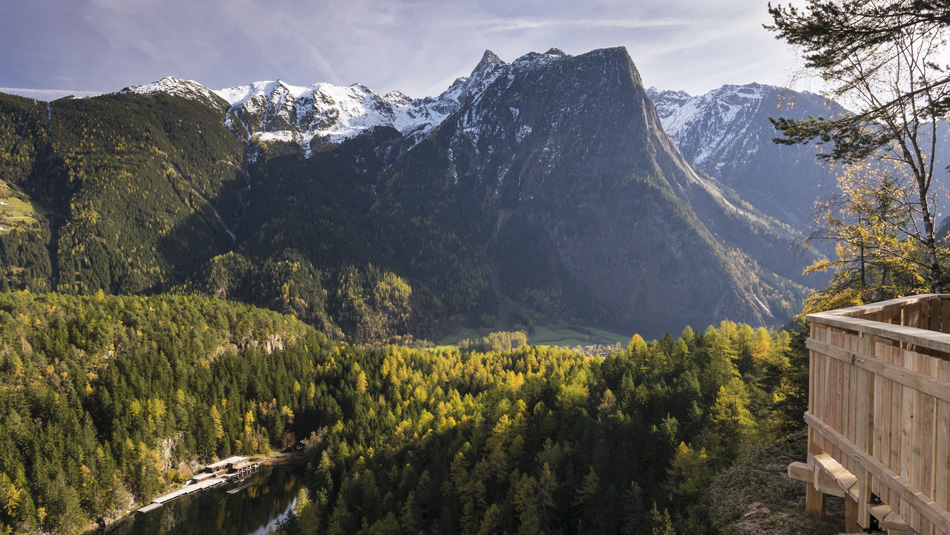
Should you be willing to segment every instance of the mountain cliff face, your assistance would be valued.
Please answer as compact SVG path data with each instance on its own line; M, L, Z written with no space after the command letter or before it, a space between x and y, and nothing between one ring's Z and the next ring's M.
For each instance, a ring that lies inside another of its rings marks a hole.
M787 254L788 231L713 178L693 169L664 130L660 119L673 105L654 107L626 50L617 47L571 57L558 50L528 54L508 63L487 51L470 77L459 79L438 98L412 99L395 92L381 96L362 86L290 86L277 80L214 92L196 83L171 78L85 101L57 101L48 106L12 97L0 99L0 179L44 206L46 216L37 229L0 233L0 259L6 267L6 287L51 287L73 292L196 291L245 300L298 314L332 333L339 329L356 339L371 339L374 333L428 332L435 326L463 322L502 327L552 321L583 321L651 336L728 319L771 325L785 321L805 291L789 280L799 271ZM27 276L20 268L27 251L48 259L48 271Z
M557 50L524 56L511 63L494 63L488 83L384 175L384 190L374 210L385 232L396 220L420 223L387 239L408 241L404 260L439 255L440 247L427 248L426 227L450 228L453 235L465 236L457 251L465 264L483 260L501 309L565 310L596 317L616 327L630 324L651 335L676 326L708 323L716 317L739 317L757 324L782 318L793 295L776 283L778 277L758 271L747 251L784 250L785 242L765 218L727 196L716 182L693 171L664 132L626 49L617 48L570 57Z
M771 140L779 135L769 121L769 117L786 117L794 119L832 115L843 112L842 107L815 94L760 84L727 85L700 96L691 96L681 91L661 91L651 88L649 93L656 106L665 131L674 139L684 157L697 168L738 191L750 202L767 213L797 228L805 229L812 214L814 202L820 195L829 193L835 184L834 173L816 157L817 149L812 145L785 146L776 144Z

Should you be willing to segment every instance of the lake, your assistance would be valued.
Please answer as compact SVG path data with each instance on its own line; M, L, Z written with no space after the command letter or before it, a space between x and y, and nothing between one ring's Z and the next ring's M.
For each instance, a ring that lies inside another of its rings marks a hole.
M181 497L165 504L161 508L145 513L135 513L105 529L94 533L102 533L109 535L183 535L216 533L226 535L264 535L276 529L280 521L284 520L293 509L298 491L304 485L304 471L299 467L277 466L270 467L266 466L249 478ZM226 491L249 484L251 485L233 494Z

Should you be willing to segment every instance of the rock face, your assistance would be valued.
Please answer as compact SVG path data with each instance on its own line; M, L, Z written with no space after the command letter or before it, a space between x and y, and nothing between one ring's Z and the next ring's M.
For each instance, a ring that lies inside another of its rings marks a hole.
M779 272L786 239L747 204L728 196L717 182L693 171L664 130L626 49L616 47L573 57L557 50L528 54L510 63L494 62L481 91L476 92L424 140L398 160L383 177L382 193L374 211L384 229L400 227L395 222L411 222L410 231L385 237L403 244L397 252L405 262L444 254L445 244L433 247L427 237L431 225L463 238L456 248L463 264L484 264L502 314L524 308L555 314L563 310L653 335L688 324L705 325L727 316L762 325L784 317L799 288L756 266L748 252L755 251L758 264ZM420 265L419 276L438 278Z
M768 85L750 84L741 86L727 85L703 95L692 97L681 91L661 91L651 88L648 92L656 106L665 130L675 141L685 158L696 167L739 192L750 202L767 213L797 228L807 228L816 198L831 191L835 184L834 172L816 157L817 149L812 145L785 146L776 144L771 140L779 135L769 121L769 117L786 117L794 119L833 115L844 111L841 106L813 93L799 92Z

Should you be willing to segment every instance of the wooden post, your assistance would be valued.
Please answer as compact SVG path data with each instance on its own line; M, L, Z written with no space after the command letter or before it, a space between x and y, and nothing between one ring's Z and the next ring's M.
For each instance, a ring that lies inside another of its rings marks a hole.
M824 495L811 483L806 483L806 513L818 518L822 518L824 511ZM816 352L809 350L809 402L808 409L815 412L816 388ZM823 452L816 442L816 432L810 425L808 428L808 456L815 455ZM816 339L816 327L813 322L810 326L810 339Z
M810 483L806 483L806 512L812 516L818 518L822 518L824 509L824 495L814 487L814 485Z
M846 533L860 533L864 531L858 522L859 514L859 504L848 496L844 496L845 508L845 524L843 532Z
M822 518L824 513L824 494L818 490L813 482L806 482L806 513L818 518ZM815 435L816 431L809 425L808 434L808 450L809 454L817 454L821 453L821 449L817 445L815 441ZM813 470L816 467L812 466Z

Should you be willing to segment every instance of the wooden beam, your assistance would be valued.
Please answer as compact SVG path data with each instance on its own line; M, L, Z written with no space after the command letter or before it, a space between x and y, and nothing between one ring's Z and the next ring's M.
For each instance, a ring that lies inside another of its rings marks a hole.
M903 531L912 529L910 525L895 511L888 505L884 504L868 506L868 512L878 520L880 529L889 530Z
M950 294L922 294L911 296L883 301L864 305L842 308L831 311L807 315L810 322L812 316L819 316L832 315L854 317L867 315L905 307L909 305L936 299L950 299Z
M845 522L844 533L861 533L865 530L858 524L859 511L858 502L846 496L844 500L845 504Z
M811 484L806 484L806 513L817 518L822 518L824 509L824 495Z
M928 496L910 484L906 478L899 476L875 458L869 456L842 435L809 412L804 417L810 428L821 434L824 438L833 442L845 455L852 456L872 475L878 479L895 493L912 508L944 532L950 532L950 513L942 506L936 503Z
M813 469L808 464L800 462L794 462L788 465L788 478L795 480L810 483L813 481Z
M808 320L815 323L868 334L884 338L935 350L943 353L950 354L950 334L940 333L914 327L899 325L888 324L866 319L842 316L826 313L807 315Z
M840 361L852 364L852 365L914 389L946 402L950 402L950 383L930 375L895 366L880 359L854 353L839 347L809 339L805 342L807 348ZM928 356L926 358L936 358Z

